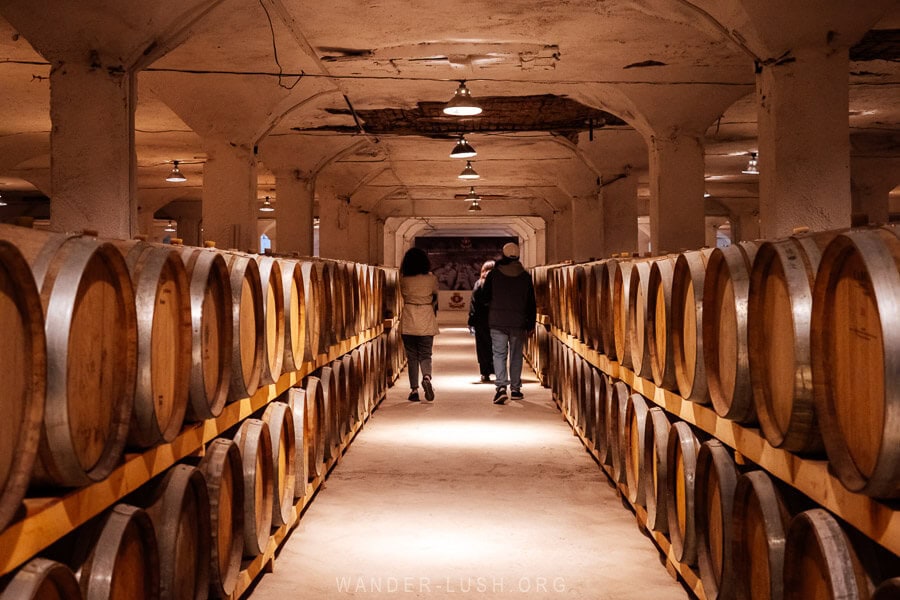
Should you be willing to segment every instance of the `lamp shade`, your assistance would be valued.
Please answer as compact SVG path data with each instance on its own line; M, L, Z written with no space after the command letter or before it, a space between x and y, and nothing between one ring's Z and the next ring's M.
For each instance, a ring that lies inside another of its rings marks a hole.
M473 99L469 90L466 86L464 81L461 81L453 96L443 109L444 114L455 116L473 116L481 113L482 109Z
M262 212L272 212L275 210L270 201L269 196L265 196L262 206L258 209Z
M757 156L757 152L751 152L747 167L741 173L748 174L759 175Z
M475 171L471 164L471 161L467 161L466 166L458 176L459 179L472 180L479 179L480 175Z
M471 204L468 209L469 212L474 212L483 210L482 209L478 201L479 200L473 200Z
M476 202L481 199L480 198L476 192L475 193L474 187L470 187L470 191L468 193L466 197L466 200L470 200L474 202Z
M173 168L169 175L166 177L166 181L171 182L184 182L188 179L183 175L178 166L180 161L174 160L173 163Z
M450 158L471 158L477 155L477 153L473 147L466 141L464 136L461 136L450 154Z

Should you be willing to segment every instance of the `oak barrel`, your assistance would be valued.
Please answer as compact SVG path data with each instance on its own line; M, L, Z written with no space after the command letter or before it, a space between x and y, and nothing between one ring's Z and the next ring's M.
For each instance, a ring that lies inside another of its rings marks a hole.
M69 567L61 563L44 558L34 558L20 568L7 584L0 592L0 600L80 600L82 596L77 579Z
M263 553L267 547L272 521L272 512L274 483L273 448L268 426L262 420L250 418L244 421L233 439L241 452L244 487L244 511L243 552L245 557L251 558Z
M134 399L137 358L137 323L134 292L127 266L120 252L110 243L90 237L58 234L0 224L0 237L14 244L29 263L42 302L47 353L46 399L38 462L34 466L32 481L39 485L80 486L104 479L119 462L126 443Z
M222 255L212 249L184 248L181 253L190 281L191 322L192 326L192 365L189 388L189 403L186 416L187 420L196 421L217 417L222 411L227 399L234 366L231 348L234 341L232 301L230 279L227 265Z
M327 352L327 346L324 340L324 330L331 326L325 318L325 294L317 263L305 261L301 263L306 306L307 325L306 329L307 337L305 360L315 361L319 355Z
M825 509L811 509L795 516L791 521L784 552L784 596L786 600L864 599L869 598L871 591L868 577L845 533L838 522Z
M348 435L357 421L357 399L353 398L354 395L358 396L358 387L359 383L357 376L354 372L355 366L349 353L347 353L334 361L340 363L340 373L339 384L342 399L339 436L343 440Z
M609 259L601 263L599 278L599 305L601 325L600 331L602 344L602 352L611 360L617 360L615 341L615 301L614 293L615 274L617 270L618 261L614 259Z
M72 565L78 575L82 596L87 600L155 600L160 598L160 552L154 527L147 513L142 509L124 504L118 504L96 521L81 528Z
M612 387L612 392L609 397L606 406L607 432L607 441L610 447L611 461L613 480L618 483L626 483L626 457L623 451L624 445L623 440L625 433L625 420L628 398L631 393L626 383L622 381L616 381Z
M304 383L306 404L305 411L304 431L307 440L308 454L307 460L308 476L310 481L324 474L326 438L327 426L323 386L319 378L314 376L307 376Z
M646 399L640 393L633 393L627 398L626 405L623 444L623 454L625 458L625 470L629 501L634 505L646 506L646 495L645 480L642 475L645 468L644 458L646 427L646 422L649 410Z
M216 438L207 446L206 452L198 467L205 477L208 493L211 537L210 550L210 592L213 597L222 598L230 597L235 589L240 571L243 545L244 513L244 489L241 453L234 441L226 438Z
M287 371L296 371L301 369L306 358L307 328L307 321L305 291L302 271L299 263L292 260L280 260L284 298L285 326L283 369Z
M767 242L760 245L751 273L748 312L750 370L755 408L763 435L772 446L794 452L819 453L824 449L816 418L813 394L811 346L812 292L823 248L837 233L823 233L812 235L796 235L784 240Z
M619 261L616 266L613 276L612 297L613 325L614 333L615 353L620 365L631 368L633 364L630 345L628 341L629 309L629 303L631 280L631 272L634 267L634 261Z
M280 261L268 256L256 256L259 267L263 308L264 327L257 334L263 336L264 355L260 377L260 385L266 385L276 383L283 371L286 335L285 330L285 301L284 282L282 276L282 266Z
M597 435L597 441L595 446L599 460L602 465L612 465L612 452L611 445L613 442L609 432L609 405L612 401L613 391L613 378L604 373L601 373L601 383L598 392Z
M190 284L184 264L176 248L137 241L118 241L114 243L123 254L134 284L138 330L137 379L128 445L140 448L151 447L159 443L172 441L181 430L187 409L191 370L191 311Z
M307 415L306 411L307 399L306 390L302 387L292 387L287 392L286 400L291 409L294 423L295 443L295 463L296 471L294 495L295 499L303 497L306 493L308 482L311 478L308 464L309 444L309 438L307 434Z
M154 502L145 509L154 526L160 554L160 599L204 600L208 595L211 552L210 501L205 478L199 469L179 463L168 470L156 489Z
M339 328L342 317L341 312L343 308L336 290L336 281L335 264L332 260L315 259L315 265L321 285L322 300L320 317L323 323L320 332L322 344L321 353L327 353L331 347L339 341Z
M697 544L695 510L695 483L697 456L699 449L699 443L690 426L681 420L670 427L666 457L667 483L667 520L673 555L679 562L690 565L696 564L697 554Z
M703 338L705 366L710 396L714 410L721 416L743 424L755 423L756 419L749 368L747 306L749 293L749 279L757 247L753 242L741 242L734 245L715 249L709 257L703 293Z
M273 495L272 526L278 526L292 522L293 503L296 486L296 436L292 410L288 405L282 402L271 402L265 409L262 420L268 425L273 449Z
M813 297L812 335L813 379L816 411L830 464L845 487L852 491L876 497L900 498L900 335L900 241L890 229L850 230L835 237L824 251L816 279Z
M329 461L340 453L340 442L338 421L341 401L338 380L331 363L320 368L318 374L323 395L324 407L324 426L323 433L325 440L325 462Z
M645 421L643 469L640 473L644 480L643 485L645 492L645 503L647 514L647 527L652 530L668 534L668 505L667 498L668 488L667 449L670 424L665 412L660 407L652 407L648 411Z
M354 426L365 418L362 402L363 381L366 374L362 371L361 356L359 348L354 348L351 352L343 357L345 375L348 379L347 392L348 390L348 404L350 412L350 425Z
M729 451L720 441L712 439L702 443L697 457L695 487L695 523L697 543L697 560L705 595L708 600L730 597L735 584L733 552L733 503L736 484L739 473Z
M236 253L227 253L225 258L229 271L232 306L232 325L233 329L232 360L233 367L229 391L229 403L252 396L260 385L265 353L263 330L265 326L264 303L259 267L252 256Z
M743 474L738 478L733 499L732 546L733 582L736 600L780 600L784 597L783 576L786 533L790 520L790 515L771 477L763 471L759 470Z
M631 281L629 286L627 320L627 343L629 347L628 354L631 358L634 374L649 379L652 375L652 369L648 337L652 331L648 326L648 304L649 282L651 265L650 261L635 262L630 274Z
M680 395L690 401L705 404L709 402L707 379L704 356L703 331L703 295L707 262L712 249L684 252L678 256L673 273L670 326L670 330L676 381Z
M657 386L677 393L674 346L670 332L672 308L672 288L675 265L675 259L671 257L662 257L653 262L650 271L647 289L647 339L652 379Z
M38 451L46 396L47 355L41 299L28 265L25 259L12 243L0 239L0 329L3 333L0 349L0 371L3 375L3 384L0 388L0 409L5 417L0 422L0 532L10 523L27 490Z

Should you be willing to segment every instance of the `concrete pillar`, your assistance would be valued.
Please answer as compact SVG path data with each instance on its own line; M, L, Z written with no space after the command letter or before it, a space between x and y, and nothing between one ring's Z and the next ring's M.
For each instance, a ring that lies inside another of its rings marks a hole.
M760 239L759 209L744 209L734 213L731 220L732 238L732 242L745 241L750 241Z
M369 219L369 252L367 264L385 264L384 243L384 231L385 229L384 220L374 217Z
M602 256L608 256L614 253L623 252L636 252L638 248L638 228L637 189L638 179L636 175L628 175L602 185L600 196L600 211L602 215L602 229L600 230L603 241Z
M573 211L571 202L565 209L556 215L555 223L556 253L556 257L557 261L573 260Z
M278 229L277 253L296 253L302 256L313 256L315 180L302 176L301 171L297 169L281 169L275 171L277 198L276 220Z
M807 225L813 232L850 226L849 103L848 79L849 61L847 49L797 49L792 54L794 60L762 66L757 81L761 236L766 239L789 236L795 227Z
M204 144L208 158L203 170L202 215L204 240L213 240L219 248L233 248L243 251L257 252L259 248L259 240L256 234L258 217L256 160L251 149L244 146L233 146L225 142L207 140Z
M573 197L571 201L572 241L573 247L572 256L575 261L585 261L592 258L599 258L603 256L603 237L597 234L602 230L603 218L598 199L596 195L592 197Z
M862 223L888 223L890 214L889 198L890 192L900 181L900 160L887 158L851 157L851 176L852 212Z
M137 212L135 234L150 235L153 227L154 217L155 210L150 207L139 207Z
M655 254L702 247L705 242L704 172L705 168L703 147L701 137L672 131L669 135L657 135L652 137L650 152L650 210L651 252Z
M97 230L102 237L129 239L136 231L135 183L136 161L134 147L134 114L136 102L135 77L131 72L98 68L90 64L72 61L57 65L51 71L50 81L51 119L51 165L52 193L50 225L54 231Z

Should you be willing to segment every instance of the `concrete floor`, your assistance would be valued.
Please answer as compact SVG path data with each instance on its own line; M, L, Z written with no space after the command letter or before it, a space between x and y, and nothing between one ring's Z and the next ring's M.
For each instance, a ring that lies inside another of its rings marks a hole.
M276 559L274 573L265 575L252 593L253 600L304 598L364 597L459 598L466 595L490 598L549 598L659 600L690 597L665 571L654 544L639 532L632 513L624 508L597 465L586 452L525 363L525 400L502 406L492 405L493 386L479 383L473 340L463 325L444 323L435 344L434 365L435 403L409 403L405 370L321 489Z

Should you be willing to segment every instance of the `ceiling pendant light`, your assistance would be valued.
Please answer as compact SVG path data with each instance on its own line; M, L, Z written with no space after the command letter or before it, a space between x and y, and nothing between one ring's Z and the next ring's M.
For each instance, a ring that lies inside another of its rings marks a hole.
M466 166L458 176L459 179L472 180L479 179L480 175L475 171L471 164L471 161L467 160Z
M469 212L473 212L480 211L482 210L477 199L474 199L468 209Z
M173 168L167 178L166 176L166 181L171 182L184 182L188 180L182 173L179 169L179 161L175 160L173 162Z
M757 152L750 152L750 158L747 167L741 173L745 174L759 175L757 156Z
M443 113L452 116L474 116L482 113L482 108L474 101L469 90L466 86L465 81L461 81L453 96L443 109Z
M473 186L470 186L470 190L466 196L465 200L476 202L480 200L480 198L476 192L475 191Z
M270 197L265 195L263 205L258 209L262 212L272 212L275 210L270 201Z
M170 219L164 229L165 232L175 232L177 231L177 227L176 223L172 220Z
M470 158L474 157L478 154L473 147L468 143L462 134L450 154L450 158Z
M7 206L7 203L2 199L2 195L0 195L0 206Z

